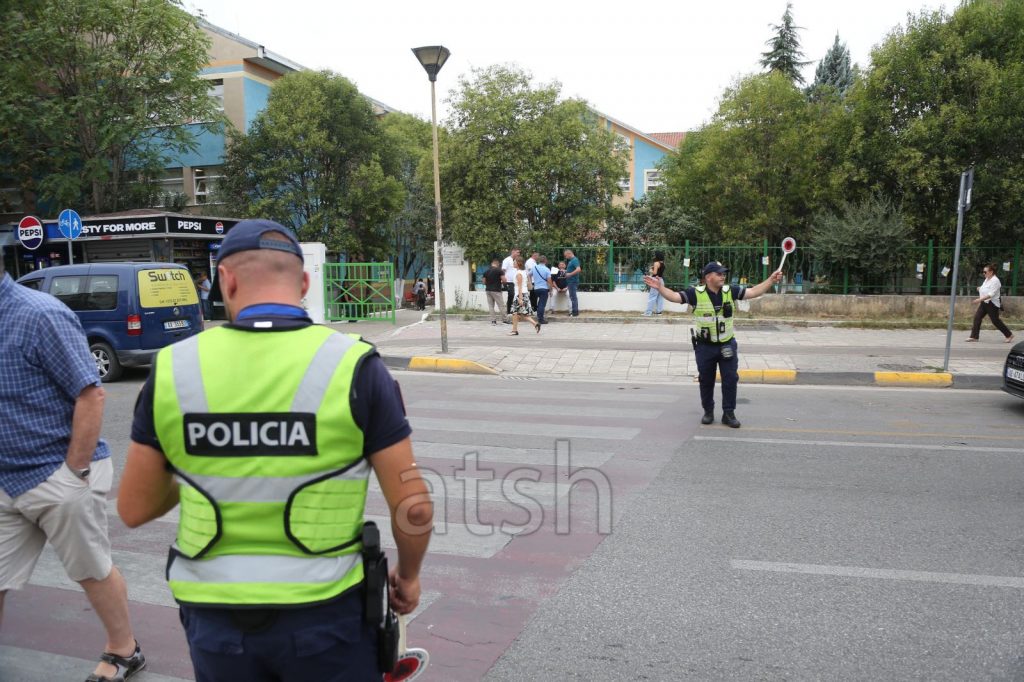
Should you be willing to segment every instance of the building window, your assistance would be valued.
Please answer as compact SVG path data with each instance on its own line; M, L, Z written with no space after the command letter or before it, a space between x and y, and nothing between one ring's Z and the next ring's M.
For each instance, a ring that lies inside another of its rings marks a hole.
M660 173L660 170L654 169L646 169L644 172L645 179L644 184L645 193L649 192L653 189L662 185L662 181Z
M631 186L630 177L628 174L620 179L618 183L618 187L625 192L629 191Z
M182 168L165 169L156 179L154 207L176 207L181 204L185 191Z
M193 168L194 182L194 196L196 205L215 203L217 202L216 194L219 181L223 178L222 171L222 167L218 166L200 167Z
M216 110L222 112L224 111L224 83L223 79L212 79L207 81L208 83L208 94L210 98L214 100L214 105Z
M620 141L625 147L630 148L632 147L632 139L628 136L618 132L616 134Z

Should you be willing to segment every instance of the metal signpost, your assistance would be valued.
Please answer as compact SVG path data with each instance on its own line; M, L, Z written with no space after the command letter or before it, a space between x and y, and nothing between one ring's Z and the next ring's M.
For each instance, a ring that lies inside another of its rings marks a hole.
M71 209L65 209L59 214L58 221L58 227L61 234L68 239L68 246L69 264L73 264L72 241L80 236L82 231L82 221L80 215L75 211Z
M947 335L943 368L944 373L948 370L956 300L958 271L964 216L971 206L971 198L973 183L974 169L972 165L968 170L962 173L961 178L958 207L958 216L955 249L952 273L949 316L947 328Z

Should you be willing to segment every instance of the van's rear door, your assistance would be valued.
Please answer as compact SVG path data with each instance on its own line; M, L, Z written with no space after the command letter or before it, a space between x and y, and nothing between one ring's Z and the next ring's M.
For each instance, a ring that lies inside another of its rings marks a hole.
M186 268L168 266L141 269L137 271L138 299L141 321L141 347L145 349L160 348L202 331L202 321L197 290Z

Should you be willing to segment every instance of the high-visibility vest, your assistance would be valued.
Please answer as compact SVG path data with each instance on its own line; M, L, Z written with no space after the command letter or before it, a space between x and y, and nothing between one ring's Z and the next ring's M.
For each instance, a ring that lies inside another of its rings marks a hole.
M317 325L294 330L258 332L219 326L161 350L156 357L153 402L155 429L159 442L180 483L180 517L176 543L171 547L166 576L175 599L184 604L209 606L309 604L328 600L362 582L361 533L370 465L363 456L363 434L350 411L352 381L361 361L372 354L373 346L359 339Z
M733 303L730 285L724 285L721 290L722 300L721 309L717 311L704 285L695 287L696 303L693 310L694 320L698 335L702 340L713 343L724 343L732 339L734 335L732 307ZM729 314L725 316L726 306L728 306Z

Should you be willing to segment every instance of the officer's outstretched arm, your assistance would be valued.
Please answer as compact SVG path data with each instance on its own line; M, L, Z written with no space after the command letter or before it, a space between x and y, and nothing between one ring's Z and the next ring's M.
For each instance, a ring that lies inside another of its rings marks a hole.
M666 300L676 303L682 303L684 302L680 293L667 287L657 278L649 276L644 276L644 281L649 287L657 289Z
M756 298L768 292L772 286L782 280L782 272L776 271L771 274L766 280L753 287L749 287L745 290L744 299L748 300Z
M178 504L179 494L178 484L166 467L167 462L162 452L150 446L131 441L129 447L117 499L118 514L128 527L135 528L149 521L163 516Z
M413 454L410 438L406 438L398 443L370 455L369 460L375 472L390 510L392 530L398 552L398 561L390 576L392 588L391 600L392 606L399 614L411 613L418 605L420 594L419 575L422 561L428 546L432 528L433 508L428 489L417 467Z

